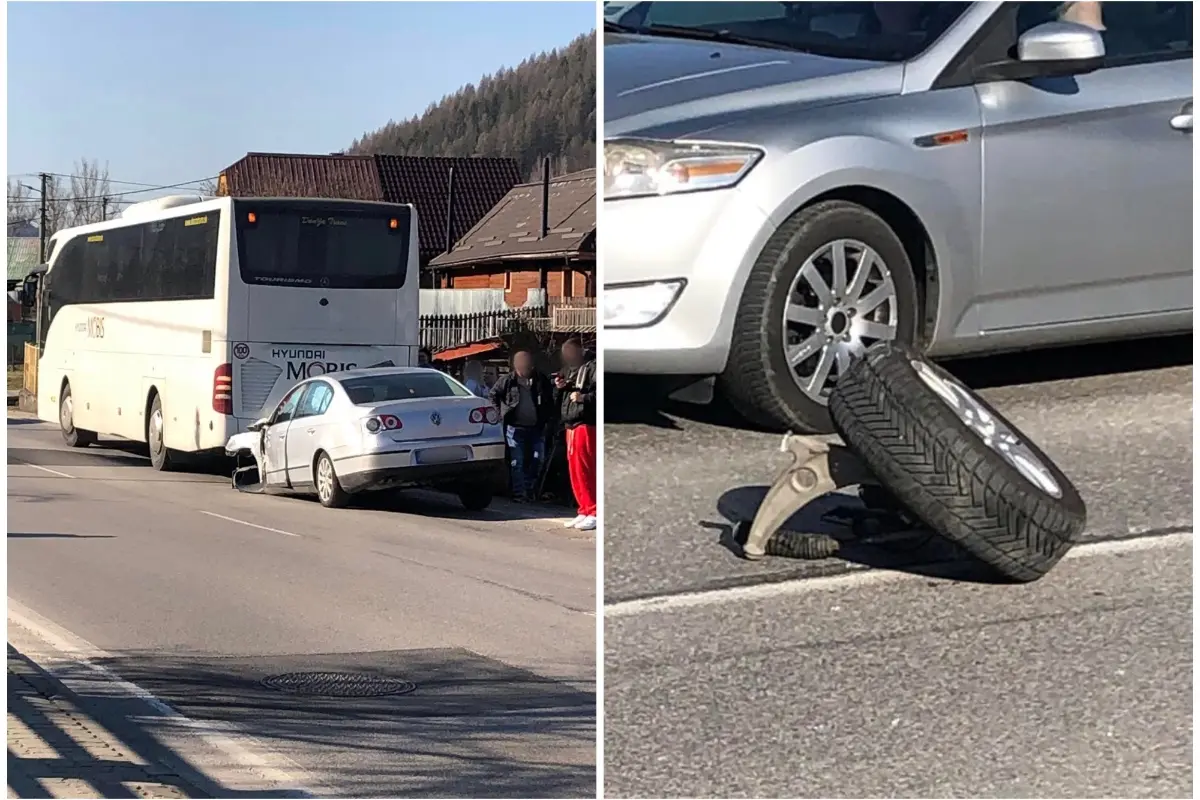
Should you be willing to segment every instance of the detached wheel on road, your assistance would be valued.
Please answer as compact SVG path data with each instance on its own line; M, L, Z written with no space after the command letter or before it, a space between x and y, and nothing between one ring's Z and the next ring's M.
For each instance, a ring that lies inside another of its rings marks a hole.
M909 347L883 343L873 346L840 377L829 403L832 420L842 438L872 470L884 488L934 531L947 537L1009 579L1025 583L1043 577L1078 540L1086 524L1086 507L1073 484L1042 451L976 393Z
M98 438L95 432L76 428L74 424L73 409L73 399L69 383L65 384L60 397L60 428L64 441L69 447L76 448L86 447L96 442Z
M827 402L833 387L868 346L879 341L912 342L916 326L918 301L913 270L902 242L888 223L868 208L847 201L833 200L814 204L796 213L776 231L753 266L739 305L726 369L720 378L721 388L736 410L752 422L771 429L811 434L833 432Z
M464 508L470 511L483 511L491 505L494 495L491 487L481 486L463 486L458 489L457 494Z
M350 496L343 489L338 479L331 458L323 451L318 458L314 470L314 481L319 501L322 505L328 508L343 508L349 503Z

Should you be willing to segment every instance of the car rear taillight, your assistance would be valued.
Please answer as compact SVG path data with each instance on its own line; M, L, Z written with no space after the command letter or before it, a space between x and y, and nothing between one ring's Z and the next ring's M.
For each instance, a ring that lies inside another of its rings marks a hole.
M214 372L213 383L212 408L218 414L233 415L232 388L232 363L226 363L218 366Z
M499 413L495 407L488 406L474 409L470 412L469 419L472 424L487 424L494 425L499 423Z
M400 419L392 415L381 415L367 418L364 422L364 427L367 432L371 434L376 434L385 430L397 430L403 427Z

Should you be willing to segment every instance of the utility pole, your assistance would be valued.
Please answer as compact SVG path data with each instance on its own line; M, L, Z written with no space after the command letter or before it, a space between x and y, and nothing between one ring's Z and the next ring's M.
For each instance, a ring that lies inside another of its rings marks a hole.
M39 263L45 263L46 258L47 226L47 189L49 176L45 173L40 173L41 189L40 216L39 232L40 240L40 256Z
M107 221L107 209L110 202L110 198L106 197L102 197L102 221Z

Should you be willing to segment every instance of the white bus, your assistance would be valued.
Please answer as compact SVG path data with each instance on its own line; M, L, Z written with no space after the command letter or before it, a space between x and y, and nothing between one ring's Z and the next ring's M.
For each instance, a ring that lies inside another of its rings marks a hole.
M38 364L38 416L60 425L67 444L83 448L105 434L148 443L153 468L166 471L185 454L221 451L228 438L270 411L290 386L307 376L357 367L411 365L417 363L419 298L417 215L413 206L341 200L171 197L134 205L117 220L63 230L52 237L47 268L41 280L42 323L37 336L44 349Z

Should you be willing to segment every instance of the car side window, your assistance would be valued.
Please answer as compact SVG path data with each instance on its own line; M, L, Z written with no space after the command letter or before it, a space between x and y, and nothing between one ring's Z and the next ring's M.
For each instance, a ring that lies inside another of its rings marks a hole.
M301 418L319 416L325 412L333 399L334 393L332 387L324 381L317 381L309 385L308 389L301 400L294 418Z
M289 421L294 417L301 398L304 392L308 387L305 385L293 388L283 399L273 415L271 421L272 425L278 424Z
M1038 2L1020 3L1016 18L1018 37L1037 25L1052 21L1069 21L1087 25L1100 31L1105 44L1105 66L1111 67L1191 57L1193 44L1192 21L1192 2L1101 2L1097 0L1060 3Z

